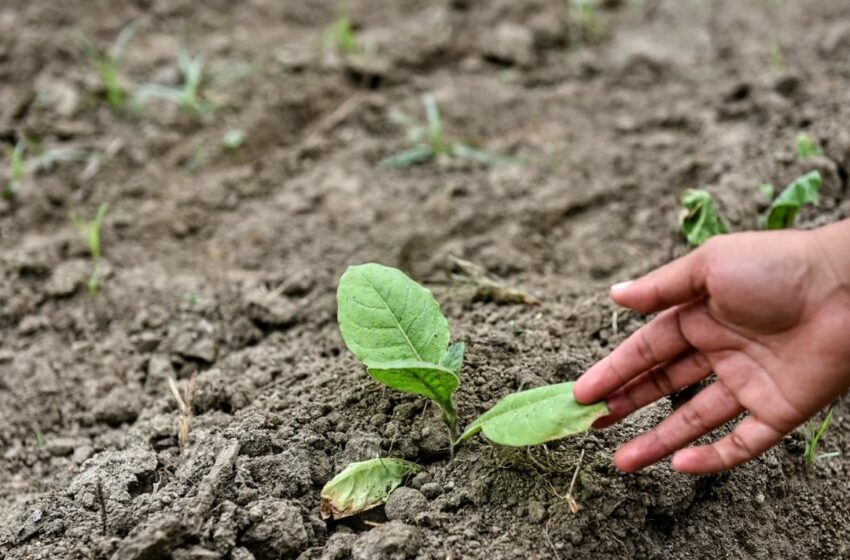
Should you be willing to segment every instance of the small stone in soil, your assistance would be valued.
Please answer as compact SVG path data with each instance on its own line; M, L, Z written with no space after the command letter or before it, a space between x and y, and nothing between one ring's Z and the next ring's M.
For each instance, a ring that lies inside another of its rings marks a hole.
M417 514L428 509L428 500L420 491L412 488L404 487L400 487L391 494L385 505L385 510L388 520L412 521L416 518Z

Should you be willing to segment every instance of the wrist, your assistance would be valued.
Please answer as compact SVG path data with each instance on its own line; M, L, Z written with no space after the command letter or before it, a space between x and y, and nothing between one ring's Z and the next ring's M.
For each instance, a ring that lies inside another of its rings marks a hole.
M850 218L812 231L815 240L816 250L825 260L825 264L837 287L841 291L850 297Z

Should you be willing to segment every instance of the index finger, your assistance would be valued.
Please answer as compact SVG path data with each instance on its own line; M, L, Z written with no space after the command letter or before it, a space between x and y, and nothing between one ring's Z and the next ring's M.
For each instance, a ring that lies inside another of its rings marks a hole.
M577 402L588 404L601 400L640 374L650 369L676 357L691 346L682 332L680 323L681 307L676 307L660 314L648 324L634 333L616 349L592 367L579 378L574 388L574 396Z

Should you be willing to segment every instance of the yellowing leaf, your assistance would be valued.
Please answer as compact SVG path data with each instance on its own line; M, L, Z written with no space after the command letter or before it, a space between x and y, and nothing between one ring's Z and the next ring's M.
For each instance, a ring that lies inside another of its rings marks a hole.
M354 515L383 504L393 490L399 486L407 475L419 472L424 468L414 463L396 458L378 458L361 462L351 463L322 488L320 511L323 519L331 518L338 519Z
M586 406L576 402L573 396L574 381L536 388L508 395L470 424L459 440L459 443L481 431L491 441L498 444L512 446L525 446L536 445L585 431L589 428L595 420L609 413L604 401Z

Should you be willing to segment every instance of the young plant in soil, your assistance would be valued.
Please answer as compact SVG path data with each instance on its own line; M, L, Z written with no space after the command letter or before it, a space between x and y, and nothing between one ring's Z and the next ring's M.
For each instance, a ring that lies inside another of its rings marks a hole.
M323 41L326 47L335 49L343 55L355 55L359 53L360 49L353 24L347 15L341 14L336 21L327 28L323 35Z
M197 116L217 110L220 105L207 99L203 91L205 76L205 63L202 54L193 58L185 48L179 48L178 53L178 65L182 78L182 86L178 88L159 84L144 84L138 88L133 102L139 106L143 106L151 99L161 99L178 104L193 116Z
M817 205L819 201L819 194L822 184L820 172L812 171L795 179L777 196L773 198L775 190L771 184L760 185L761 192L773 200L765 215L760 220L761 229L784 229L792 227L801 208L807 205ZM696 247L712 237L729 231L724 221L718 214L711 194L704 190L689 189L683 194L680 202L683 208L681 222L682 230L689 242Z
M89 293L93 295L97 293L101 274L101 231L108 208L107 204L104 203L99 206L96 216L91 220L84 220L71 213L71 219L74 224L86 242L92 257L94 265L92 273L88 280L87 285Z
M833 407L830 406L824 419L820 424L813 420L809 420L804 429L805 443L804 460L806 464L811 465L819 460L832 458L838 456L840 452L817 453L817 449L821 440L825 434L831 423L833 418Z
M795 140L795 144L798 160L804 161L812 157L824 155L824 151L818 143L807 134L803 132L798 135Z
M458 414L454 396L459 385L464 353L463 342L450 344L449 325L432 293L397 269L371 263L348 268L340 280L337 296L339 325L346 345L366 367L369 374L381 383L401 391L427 397L439 407L448 430L450 458L458 444L481 432L494 443L511 446L536 445L588 430L594 420L608 414L604 401L588 406L577 404L572 395L573 382L541 387L508 395L470 424L460 437L457 428ZM403 469L397 459L375 459L351 465L331 481L322 492L322 507L327 516L351 515L365 509L356 503L370 504L383 502L404 475L413 472L409 462ZM388 461L395 468L385 468Z
M391 114L391 119L407 128L409 141L415 145L411 148L391 155L381 160L378 164L378 169L404 168L445 157L466 159L489 165L513 162L512 158L497 155L473 148L465 144L447 140L444 136L442 124L438 106L434 95L429 93L424 95L422 99L425 110L426 120L424 124L417 123L405 116L397 113Z
M93 65L104 87L106 99L114 108L120 108L124 106L127 93L120 83L121 67L122 59L128 43L137 30L136 22L131 22L123 28L108 51L102 52L96 47L83 35L79 36L78 41L82 49Z
M13 199L17 195L20 184L24 177L25 171L24 159L23 155L26 148L26 143L21 139L15 146L11 154L10 161L10 173L9 180L2 192L4 198L9 199Z

